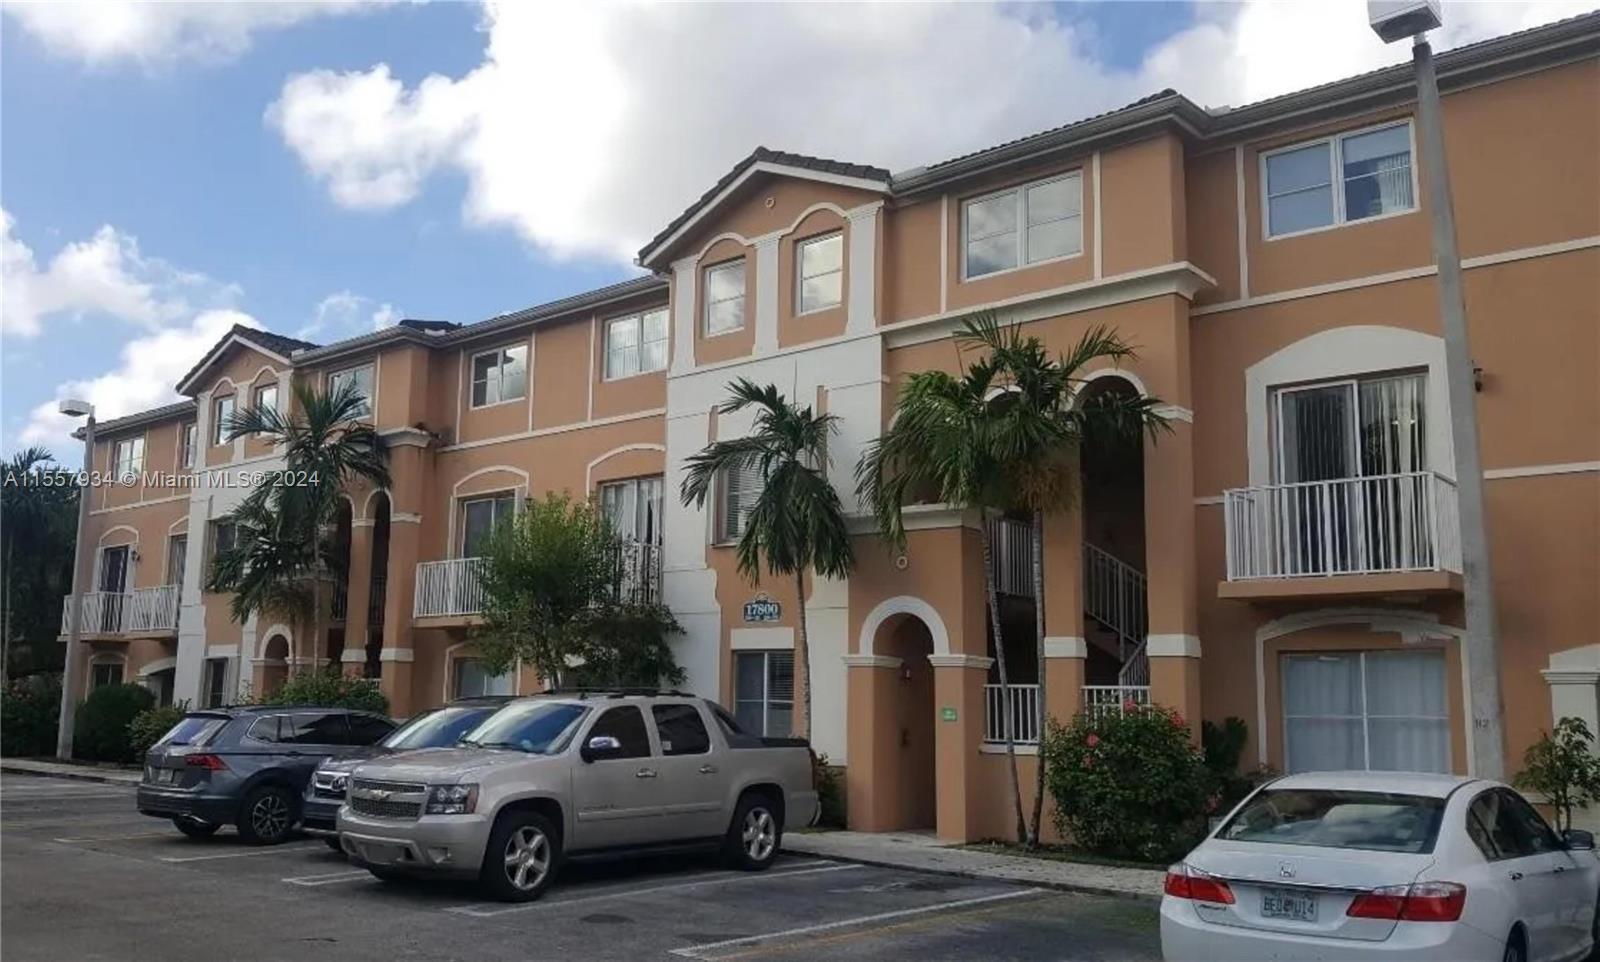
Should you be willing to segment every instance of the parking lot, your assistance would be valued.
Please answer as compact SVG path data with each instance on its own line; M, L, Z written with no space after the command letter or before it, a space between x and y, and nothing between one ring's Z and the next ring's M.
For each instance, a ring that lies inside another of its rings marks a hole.
M136 814L131 787L7 774L0 782L0 952L11 960L174 959L728 959L1049 959L1132 960L1158 957L1154 904L789 856L759 875L726 871L710 856L679 856L634 862L571 864L545 899L528 905L484 902L470 885L432 882L386 884L350 867L318 839L300 839L272 848L248 848L229 832L201 841L184 838L166 823Z

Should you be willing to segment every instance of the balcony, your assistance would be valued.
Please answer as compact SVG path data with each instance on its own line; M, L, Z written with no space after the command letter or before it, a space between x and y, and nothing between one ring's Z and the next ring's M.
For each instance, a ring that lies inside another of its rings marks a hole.
M1038 684L1014 684L1005 688L997 684L985 684L984 689L985 698L984 741L993 744L1005 742L1006 715L1010 716L1012 742L1017 745L1037 745L1040 741L1042 717Z
M987 518L984 523L988 532L997 594L1029 598L1033 597L1032 550L1032 527L1026 522L1003 518Z
M481 615L485 602L481 581L483 559L474 557L421 563L417 565L413 613L414 620L429 622L424 627L441 627L470 624ZM634 604L661 604L661 546L638 542L620 542L613 546L613 589L616 600ZM374 599L381 599L382 585L374 581Z
M164 585L126 593L106 592L89 592L81 596L80 636L105 638L158 637L175 635L177 630L180 592L179 585ZM70 631L70 607L71 595L64 598L60 635L67 636Z
M1460 592L1461 558L1455 482L1434 472L1407 473L1233 489L1224 492L1227 579L1218 586L1218 597L1258 601Z

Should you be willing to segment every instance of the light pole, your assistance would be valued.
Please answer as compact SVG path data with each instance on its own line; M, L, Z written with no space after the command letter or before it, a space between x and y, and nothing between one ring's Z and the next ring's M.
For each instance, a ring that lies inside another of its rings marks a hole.
M1456 467L1466 635L1464 660L1470 679L1470 722L1472 726L1472 773L1478 778L1503 779L1505 773L1497 623L1486 528L1474 374L1468 338L1460 261L1442 127L1441 106L1432 54L1424 33L1441 25L1438 0L1369 0L1369 20L1385 43L1411 37L1418 92L1418 144L1428 189L1432 240L1439 282L1438 295L1445 347L1446 375Z
M84 431L84 477L80 490L70 595L68 599L68 637L62 677L62 690L56 756L63 760L70 760L72 756L75 714L78 703L78 646L82 630L83 554L89 511L93 467L95 422L93 405L83 400L68 399L61 402L59 408L62 414L74 417L87 416Z

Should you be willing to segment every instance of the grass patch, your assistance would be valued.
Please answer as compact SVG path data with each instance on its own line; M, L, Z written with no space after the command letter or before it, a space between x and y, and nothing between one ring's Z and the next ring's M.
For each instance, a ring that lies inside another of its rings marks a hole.
M1153 863L1107 857L1085 851L1071 846L1061 845L1043 845L1031 850L1020 844L995 840L987 840L960 846L964 849L992 854L1032 858L1051 861L1069 862L1102 866L1164 871L1168 866L1164 863Z

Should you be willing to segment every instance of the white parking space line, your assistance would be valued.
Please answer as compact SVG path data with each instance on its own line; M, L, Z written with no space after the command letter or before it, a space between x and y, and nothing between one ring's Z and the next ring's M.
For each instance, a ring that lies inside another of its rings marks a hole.
M447 908L445 911L476 917L492 917L544 908L561 908L577 904L690 889L706 886L741 881L752 884L799 876L857 870L865 866L853 864L835 864L817 868L809 868L784 872L769 872L756 875L741 872L717 873L686 882L602 892L592 895L511 905L500 903L481 903Z
M58 843L75 844L141 839L157 837L177 838L171 830L162 831L91 837L56 837L51 840Z
M18 791L12 790L0 791L0 805L7 801L15 802L66 801L82 799L129 798L133 792L100 789L77 792L63 792L57 789L48 791Z
M314 887L373 878L366 869L356 869L315 875L296 877L288 877L280 880L286 883L309 887Z
M706 951L834 930L905 917L972 906L1038 894L1044 890L1030 888L980 897L946 902L784 930L669 950L672 954L687 958L708 961L718 957L701 954Z
M183 863L210 860L258 856L291 854L324 847L320 841L313 845L305 844L287 846L283 845L239 851L187 856L159 856L158 861L172 863Z

